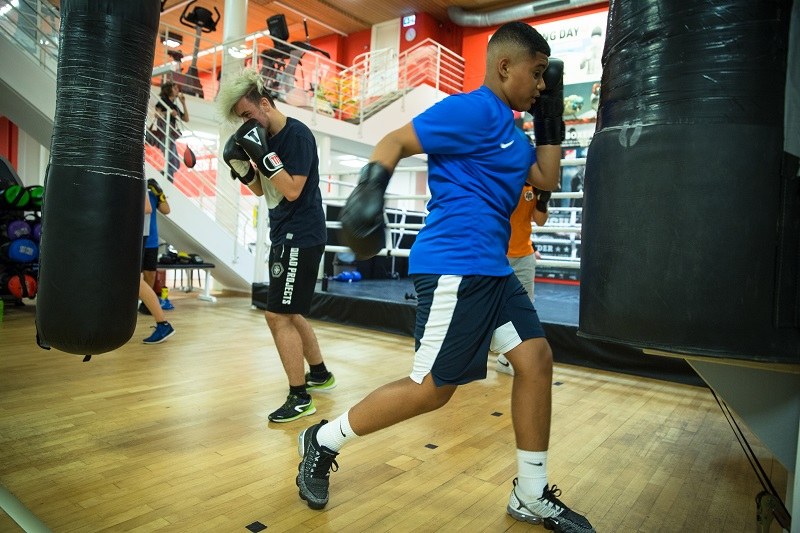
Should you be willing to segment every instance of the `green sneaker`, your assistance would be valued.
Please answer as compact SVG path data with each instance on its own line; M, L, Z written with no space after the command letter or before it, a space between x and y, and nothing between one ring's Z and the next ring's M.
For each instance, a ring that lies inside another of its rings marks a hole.
M317 412L311 397L306 398L293 394L289 394L285 403L279 408L268 416L269 421L279 423L290 422Z
M311 373L307 372L305 375L306 387L307 390L319 390L319 391L332 389L336 387L336 381L332 372L328 372L326 379L321 379L313 377Z

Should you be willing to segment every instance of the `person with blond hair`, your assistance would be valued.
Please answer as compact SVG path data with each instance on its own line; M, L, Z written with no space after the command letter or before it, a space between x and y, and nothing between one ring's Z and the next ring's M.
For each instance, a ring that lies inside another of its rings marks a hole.
M309 128L301 122L285 115L278 110L259 73L253 69L247 69L223 81L217 100L222 115L231 122L241 120L244 124L226 141L222 157L230 169L232 177L242 182L256 195L265 197L269 212L270 238L269 268L270 278L265 316L289 382L289 393L284 404L268 416L269 421L278 423L289 422L314 413L316 408L308 391L333 389L336 385L334 375L326 368L315 333L304 316L310 311L319 265L328 238L319 183L319 161L315 139ZM304 359L308 362L309 371L304 373Z

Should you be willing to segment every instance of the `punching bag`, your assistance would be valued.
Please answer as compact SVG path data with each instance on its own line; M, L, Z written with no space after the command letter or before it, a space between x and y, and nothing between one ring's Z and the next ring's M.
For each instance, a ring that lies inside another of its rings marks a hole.
M158 0L62 0L55 119L42 208L39 285L36 309L37 342L40 346L88 356L113 350L131 339L135 326L143 231L145 183L144 174L144 133L160 7Z
M800 65L787 63L791 2L737 0L636 2L611 0L597 126L587 157L582 246L579 336L674 353L779 363L800 363L800 228L797 157L784 150L784 109L799 96L786 90L787 68L796 72Z

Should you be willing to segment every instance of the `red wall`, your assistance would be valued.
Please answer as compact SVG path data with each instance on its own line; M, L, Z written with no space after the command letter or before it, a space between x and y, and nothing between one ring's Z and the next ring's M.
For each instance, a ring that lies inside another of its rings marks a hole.
M465 68L464 91L470 91L479 87L483 82L485 72L486 52L489 36L500 26L496 25L488 28L464 28L462 55L465 59ZM608 10L608 4L600 4L584 8L579 8L562 12L555 15L547 15L522 21L533 25L567 19L579 15L589 14Z
M311 40L310 44L330 54L330 59L334 62L342 64L347 64L339 60L344 54L344 50L345 38L337 34L333 34L331 35Z
M352 64L355 57L370 50L371 42L371 29L367 29L347 36L343 45L343 54L342 59L339 63L349 66Z
M430 39L453 51L457 54L461 55L462 28L450 22L441 22L426 13L415 13L416 19L414 27L416 34L415 38L411 41L405 40L405 33L410 28L401 28L400 45L400 53L420 43L426 39Z
M18 127L5 116L0 116L0 154L7 159L15 169L17 168L18 148Z

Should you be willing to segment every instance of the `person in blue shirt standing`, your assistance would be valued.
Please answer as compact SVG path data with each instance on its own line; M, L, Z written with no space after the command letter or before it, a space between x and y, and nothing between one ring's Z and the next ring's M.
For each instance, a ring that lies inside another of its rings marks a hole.
M147 197L151 206L151 210L149 226L149 233L144 240L142 255L142 275L145 282L148 286L154 289L157 272L159 241L158 225L156 211L167 216L172 210L161 187L153 177L147 181ZM170 310L175 307L167 300L163 300L159 298L162 309ZM138 310L143 314L151 314L142 301Z
M512 214L526 179L539 190L556 190L560 177L561 143L564 138L563 109L563 62L550 58L549 44L533 27L520 21L501 25L489 40L484 85L469 93L449 96L379 141L341 213L341 239L361 258L373 256L382 248L385 238L384 195L394 168L402 158L421 153L428 153L429 215L410 252L409 267L418 297L415 331L416 351L410 376L380 387L339 417L310 426L299 435L299 451L302 457L296 481L301 498L313 509L323 509L329 500L329 475L340 449L349 441L446 405L458 386L486 377L488 350L504 354L516 369L511 396L518 469L506 510L513 518L559 531L594 532L588 520L559 500L561 490L548 482L547 467L551 414L552 353L530 298L514 274L506 256ZM533 148L524 133L515 127L513 111L532 111L537 144Z

